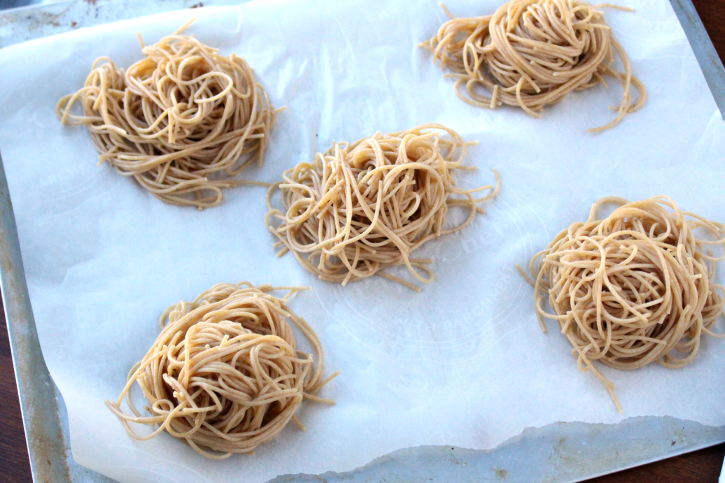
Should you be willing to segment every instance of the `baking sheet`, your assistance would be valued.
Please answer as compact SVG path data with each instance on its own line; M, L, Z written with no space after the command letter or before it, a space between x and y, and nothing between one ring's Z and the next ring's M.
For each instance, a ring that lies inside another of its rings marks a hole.
M445 18L433 2L421 2L414 12L402 4L270 2L227 9L182 12L79 32L1 50L0 59L17 68L0 74L5 92L0 138L15 209L33 306L46 361L68 404L73 452L78 462L122 481L198 481L203 478L261 481L277 474L351 469L398 448L428 444L487 449L528 427L559 421L614 422L621 420L596 379L578 374L562 338L540 334L531 305L531 293L512 269L569 222L586 216L590 202L609 193L638 199L665 191L683 206L715 219L725 219L711 203L723 174L717 162L722 149L722 121L671 7L660 2L632 2L638 13L608 12L608 20L632 57L635 71L649 87L651 100L643 111L628 117L620 128L597 137L584 134L585 128L605 123L620 92L615 87L576 94L537 121L514 109L482 111L460 104L426 53L413 44L431 35ZM273 182L282 170L308 158L335 139L354 139L378 130L393 131L435 119L482 143L468 157L483 170L461 178L466 187L489 181L491 166L500 168L506 188L472 229L426 248L436 261L437 281L419 297L382 279L341 287L320 283L298 268L291 257L277 261L263 225L263 191L254 188L231 191L224 206L203 212L165 206L108 169L94 167L95 154L84 130L58 127L52 108L59 96L80 86L94 57L108 53L122 66L138 58L135 30L152 42L192 16L200 17L192 31L204 41L246 57L277 104L291 108L280 117L266 165L253 176ZM282 438L253 455L211 464L166 435L148 443L132 443L101 401L118 394L128 367L141 357L156 335L156 317L170 302L191 298L215 282L244 279L260 282L310 284L316 291L298 296L293 307L315 325L327 351L329 368L344 372L324 393L339 400L335 408L307 406L300 414L309 429L306 434L289 427ZM678 372L654 367L628 375L608 370L628 415L669 415L713 425L724 424L717 409L723 383L716 370L724 351L708 340L697 363ZM496 2L459 3L447 5L461 16L494 9Z

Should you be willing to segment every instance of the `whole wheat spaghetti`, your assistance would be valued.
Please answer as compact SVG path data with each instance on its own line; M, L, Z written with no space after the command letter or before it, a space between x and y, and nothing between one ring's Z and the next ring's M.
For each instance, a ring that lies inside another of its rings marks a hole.
M714 245L725 247L725 226L679 209L671 198L658 196L643 201L629 202L620 198L603 198L595 203L586 222L577 222L557 235L547 248L533 257L529 268L534 278L536 311L542 328L546 332L543 317L558 321L562 333L571 344L580 370L593 372L605 384L620 413L621 407L614 393L614 386L592 365L595 360L616 369L633 370L654 362L669 368L684 367L696 357L702 334L721 337L711 329L725 307L724 287L714 283L715 263L725 259L725 255L716 257L708 247ZM605 219L597 219L597 212L603 204L621 205ZM708 233L713 240L695 238L695 229ZM548 299L552 312L545 310L544 299Z
M171 204L196 206L200 209L215 206L223 200L221 189L252 182L231 179L255 161L261 165L275 115L263 87L256 82L254 72L243 59L234 54L224 58L214 49L189 36L179 35L185 26L174 34L163 38L157 44L141 47L145 57L125 70L117 67L109 57L96 59L83 89L60 99L56 109L62 124L86 125L100 156L100 163L108 162L122 175L132 177L158 199ZM72 108L78 102L84 114L72 114Z
M428 283L432 281L431 260L412 258L412 252L431 239L460 230L469 225L482 209L477 205L496 196L500 188L499 172L494 171L498 184L471 189L457 188L454 179L455 171L476 168L463 166L466 144L459 134L439 124L427 124L409 130L385 135L378 133L351 143L334 143L324 154L318 153L314 162L299 164L283 174L283 181L272 186L268 192L267 226L279 240L275 246L284 246L279 256L290 250L303 266L322 280L344 284L378 274L419 291L419 287L382 271L387 267L404 265L419 282ZM469 213L465 221L454 227L445 227L446 216L450 207L464 207ZM281 190L284 211L272 207L271 197L277 188ZM486 197L474 198L473 193L492 190Z
M630 61L625 50L614 37L599 8L581 0L511 0L503 5L492 15L470 18L456 18L446 10L451 19L443 25L430 41L419 44L434 52L434 62L439 60L442 68L448 68L454 72L450 77L456 78L455 90L459 98L473 106L494 108L503 104L520 107L530 115L539 117L545 106L558 103L572 91L588 89L600 83L606 85L605 76L613 77L623 84L624 91L621 105L611 108L617 111L617 117L609 124L588 131L593 132L602 131L617 125L625 115L641 108L646 101L647 93L643 84L633 75ZM616 71L613 66L615 51L622 61L624 72ZM639 98L633 102L632 85L639 91Z
M161 333L144 358L131 369L126 386L116 402L105 401L108 406L123 422L130 435L139 440L151 439L163 431L186 441L202 455L215 459L225 458L234 453L252 453L257 446L274 439L292 419L304 429L294 415L303 399L329 403L335 402L314 395L336 374L323 381L323 351L319 340L312 328L287 306L288 298L302 288L274 287L267 285L256 287L245 282L238 284L217 284L190 303L182 302L167 309L161 317ZM138 384L149 404L145 409L152 415L144 417L132 404L130 392L134 383ZM292 324L311 342L316 358L297 349ZM129 423L135 423L158 426L150 435L143 436L136 434ZM124 413L120 406L125 398L133 414ZM279 290L288 290L282 299L270 293Z

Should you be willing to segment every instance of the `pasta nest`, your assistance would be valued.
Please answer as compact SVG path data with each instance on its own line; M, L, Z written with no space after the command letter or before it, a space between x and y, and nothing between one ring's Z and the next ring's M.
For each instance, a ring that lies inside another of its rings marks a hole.
M530 269L534 277L536 309L543 329L545 317L557 321L563 334L571 344L580 369L593 372L605 383L620 411L612 386L591 363L595 360L619 370L634 370L655 362L669 368L683 367L693 361L699 349L702 335L719 336L712 330L725 305L723 285L714 283L715 263L725 256L715 257L708 247L714 245L725 246L725 227L688 212L681 211L671 198L661 196L631 203L621 198L603 198L595 203L586 222L577 222L557 235L547 248L532 258ZM603 204L621 204L605 219L597 219L596 214ZM695 237L697 228L710 235L710 240ZM545 310L544 300L549 302L552 312Z
M381 270L400 265L405 266L418 281L429 284L434 276L428 265L433 261L411 257L413 252L431 239L460 230L469 225L482 210L477 204L494 198L500 189L500 180L496 171L497 185L468 189L457 188L453 175L455 171L472 169L463 165L466 144L458 133L438 124L426 124L409 130L385 135L378 133L351 143L335 143L323 154L318 154L313 163L301 163L283 174L283 181L272 186L269 191L267 223L270 230L279 240L277 246L285 245L280 255L289 250L306 269L322 280L344 284L378 274L419 291L419 287ZM453 227L444 227L450 207L464 207L469 213L465 221ZM284 211L273 207L270 196L280 188ZM474 194L484 190L491 190L487 196L475 199Z
M287 298L300 288L290 288L286 298L272 296L271 291L285 289L268 286L255 287L245 282L238 285L220 284L203 293L193 303L182 302L169 308L161 318L162 332L144 358L132 369L126 386L117 402L106 402L110 409L121 418L129 433L136 439L145 440L152 438L162 431L183 439L204 456L220 460L234 453L250 453L259 445L274 439L292 419L304 428L294 416L304 398L329 403L335 402L313 395L335 375L322 381L323 354L320 342L312 328L287 306ZM132 384L137 382L148 402L147 411L152 415L144 417L134 406L129 394ZM309 354L298 350L290 322L304 333L317 355L317 361ZM159 426L150 436L139 436L129 427L131 422ZM128 403L133 415L124 413L120 406L124 398L128 398Z
M440 61L441 68L448 68L454 72L456 94L464 101L475 106L494 108L502 104L518 106L531 115L539 118L544 106L560 103L571 91L588 89L600 83L606 84L603 77L610 76L622 83L624 90L621 106L611 108L619 112L616 119L607 125L589 131L596 132L608 129L619 123L626 114L638 110L646 101L646 88L632 73L632 66L625 50L615 39L599 8L580 0L512 0L503 5L492 15L470 18L457 18L445 10L453 18L444 24L430 41L420 44L434 53L434 61ZM620 72L613 68L615 51L623 63L624 71ZM639 98L632 103L632 85L639 91ZM489 94L480 91L484 88Z
M256 82L254 73L244 59L233 54L227 57L219 55L218 51L189 36L174 34L141 49L145 57L127 69L118 68L110 58L102 57L95 61L83 88L59 101L56 111L63 124L85 125L90 132L101 162L107 162L122 175L132 177L155 197L170 204L195 206L201 209L216 206L223 200L222 189L250 182L231 179L254 162L261 165L276 114L263 87ZM83 115L70 112L77 101L81 104Z

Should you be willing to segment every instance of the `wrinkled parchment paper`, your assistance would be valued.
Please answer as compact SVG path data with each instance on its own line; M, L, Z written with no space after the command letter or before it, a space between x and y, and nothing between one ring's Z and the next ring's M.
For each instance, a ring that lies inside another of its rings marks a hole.
M705 338L697 361L680 371L653 366L631 373L601 369L615 383L625 414L617 413L604 387L594 376L578 372L568 344L551 323L543 335L535 319L532 292L513 267L525 263L561 229L587 216L591 203L605 195L637 199L668 193L685 209L725 222L722 187L725 182L725 129L709 89L669 2L658 0L626 0L637 12L607 11L606 16L651 96L646 106L614 129L596 136L584 131L609 122L622 94L617 83L574 94L536 120L517 109L483 110L460 103L428 52L415 44L432 36L446 17L435 1L296 1L252 2L237 8L206 8L120 22L12 46L0 51L0 145L14 205L30 293L44 357L68 407L73 455L79 463L122 482L260 482L281 474L351 470L396 449L420 445L449 445L479 449L490 448L532 426L561 421L614 423L635 415L667 415L711 425L725 425L725 343ZM319 281L299 267L291 255L276 260L272 236L264 229L265 189L251 186L227 191L222 206L204 211L166 205L106 166L100 166L85 127L61 127L53 111L58 98L81 87L95 58L106 54L125 67L141 57L136 31L150 44L196 16L189 31L206 43L246 57L277 107L287 106L274 130L264 167L245 172L246 177L274 182L281 172L327 148L333 140L354 140L377 131L390 132L429 122L440 122L481 143L470 148L467 162L481 169L457 176L462 186L473 187L493 181L492 167L500 169L504 189L467 231L428 244L419 254L435 258L436 281L418 294L380 277L343 287ZM130 367L142 357L158 333L157 318L169 304L192 298L215 283L243 281L313 287L293 300L292 308L309 320L325 347L327 372L343 371L321 394L338 401L335 407L306 402L298 415L309 430L302 432L291 424L276 440L252 454L217 462L206 460L166 433L148 442L134 442L102 401L117 398ZM501 0L451 0L446 4L456 15L469 16L493 12Z

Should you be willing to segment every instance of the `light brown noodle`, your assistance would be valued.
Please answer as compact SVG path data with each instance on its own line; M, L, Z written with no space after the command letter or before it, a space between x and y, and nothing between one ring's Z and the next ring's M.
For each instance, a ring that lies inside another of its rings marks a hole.
M334 143L324 154L318 153L313 163L301 163L283 174L284 181L271 187L268 194L267 226L285 247L278 255L291 251L302 266L322 280L344 284L376 275L396 281L418 291L420 287L381 271L388 267L404 265L419 282L432 282L431 260L411 258L412 252L431 239L460 230L468 226L482 209L477 204L491 199L498 194L500 187L499 173L494 169L497 184L473 189L457 189L453 176L455 171L476 168L463 166L466 144L458 133L439 124L425 124L409 130L385 135L378 133L351 143ZM457 227L443 228L449 207L464 207L470 210L468 218ZM271 196L278 187L281 191L284 211L272 207ZM472 194L485 190L493 190L486 197L474 198ZM441 137L441 132L448 134L449 139ZM421 276L416 269L425 273L427 277Z
M679 209L670 197L658 196L643 201L629 202L620 198L604 198L594 203L586 223L577 222L557 235L547 248L533 257L529 267L534 279L536 311L542 328L546 332L543 317L558 321L561 331L571 344L580 370L592 372L605 384L620 413L621 407L614 393L614 386L593 365L594 360L620 370L634 370L654 362L669 368L683 367L693 361L699 349L702 334L722 337L711 330L725 307L724 287L714 283L715 263L725 256L715 257L707 247L713 245L725 246L725 226ZM597 212L602 205L611 203L621 205L605 219L597 219ZM699 227L716 240L696 239L694 232ZM544 298L548 298L552 313L544 308Z
M161 333L143 359L132 368L126 385L117 401L105 403L121 419L129 434L137 440L149 440L163 431L185 440L199 453L212 459L223 459L234 453L252 453L257 446L275 438L292 418L304 430L294 415L303 399L335 404L330 400L314 396L336 373L323 381L323 351L318 337L304 319L296 315L287 305L288 297L305 288L291 287L254 286L246 281L239 284L218 284L202 294L192 303L181 302L166 310L160 319ZM134 383L138 384L149 404L146 408L151 416L143 416L131 402L130 391ZM317 356L315 362L312 355L296 349L295 337L290 322L298 328L310 342ZM139 436L130 426L130 422L158 426L149 436ZM133 414L124 413L120 406L125 398ZM287 290L287 295L282 298L273 296L270 291Z
M192 205L201 209L216 206L224 199L221 189L243 184L265 184L231 179L255 161L261 165L275 115L263 87L256 82L254 72L242 58L232 54L226 57L192 37L178 34L185 26L176 33L163 38L157 44L141 47L145 57L124 71L108 57L101 57L94 62L84 87L75 93L61 98L57 106L57 112L62 124L87 126L99 155L100 162L109 162L122 176L131 176L159 200L176 205ZM71 110L77 102L81 104L83 115L72 114Z
M618 112L616 119L607 125L588 131L599 132L615 126L629 113L643 107L647 97L646 87L632 74L631 64L626 52L613 35L599 8L581 0L511 0L503 5L492 15L470 18L457 18L446 11L452 19L445 23L431 40L420 45L434 52L434 61L440 61L442 69L447 67L456 74L448 75L457 79L454 88L459 98L473 106L494 108L503 104L520 107L529 114L538 118L544 107L561 102L571 91L588 89L600 83L606 85L603 76L613 77L622 83L624 90L621 106L611 108ZM624 67L624 73L613 69L614 51L620 56ZM632 103L631 86L639 90L639 99ZM479 87L486 89L491 95L481 94Z

